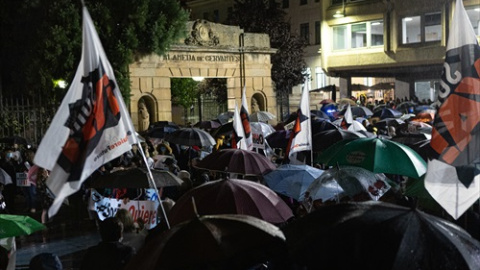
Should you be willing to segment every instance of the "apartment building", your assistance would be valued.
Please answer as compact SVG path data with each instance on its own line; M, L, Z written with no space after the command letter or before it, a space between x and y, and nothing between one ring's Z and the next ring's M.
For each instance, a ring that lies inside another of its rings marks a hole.
M305 50L305 60L312 78L310 89L316 89L335 84L339 91L337 97L359 96L362 92L375 99L411 98L414 94L421 100L435 100L436 94L440 87L439 83L443 65L450 21L453 13L454 0L277 0L278 4L286 11L293 32L305 38L309 44ZM191 9L191 19L203 19L223 23L233 8L234 0L192 0L186 2ZM475 30L479 35L480 9L480 0L464 0L464 5ZM294 88L292 93L300 93L301 85ZM327 98L331 93L325 92L323 97Z
M419 99L434 100L439 87L439 82L442 70L449 31L449 27L455 5L454 0L331 0L322 2L322 52L321 56L322 66L329 75L340 77L340 88L341 96L350 96L352 88L352 78L364 77L362 78L381 77L394 79L395 97L400 98L416 95ZM480 0L465 0L464 4L473 26L478 36L478 32Z

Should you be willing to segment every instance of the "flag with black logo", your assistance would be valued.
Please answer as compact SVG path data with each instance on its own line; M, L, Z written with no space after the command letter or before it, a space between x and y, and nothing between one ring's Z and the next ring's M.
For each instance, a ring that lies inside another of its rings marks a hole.
M56 199L48 212L49 216L55 216L65 198L79 190L83 181L91 175L95 170L131 149L131 144L137 143L135 132L116 82L113 70L106 56L95 28L87 9L83 6L83 35L82 56L75 76L50 126L40 144L33 163L52 172L47 181L47 186Z
M480 198L480 172L479 168L480 158L480 49L477 41L477 37L461 0L457 0L447 45L444 67L441 80L441 89L438 95L437 108L432 133L431 146L438 155L428 162L428 168L425 180L425 187L436 201L453 217L457 219L474 203Z

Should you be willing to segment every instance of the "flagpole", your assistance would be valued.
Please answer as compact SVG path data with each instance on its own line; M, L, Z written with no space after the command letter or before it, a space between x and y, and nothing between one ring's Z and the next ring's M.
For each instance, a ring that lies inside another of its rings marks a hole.
M155 190L155 194L156 194L159 201L160 206L162 211L162 214L166 223L168 229L170 229L170 225L160 196L155 182L150 167L148 166L148 162L145 154L141 145L141 143L139 143L139 147L144 163L146 166L148 173L149 185ZM138 138L136 134L132 135L136 137L138 142Z

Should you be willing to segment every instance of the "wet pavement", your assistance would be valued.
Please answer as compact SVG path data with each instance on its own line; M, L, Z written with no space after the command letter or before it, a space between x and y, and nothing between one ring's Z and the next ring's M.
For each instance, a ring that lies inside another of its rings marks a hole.
M39 231L29 235L16 237L17 252L16 257L16 269L28 269L29 262L31 258L40 253L46 252L55 254L60 257L64 270L68 270L79 269L81 260L86 249L96 244L101 240L94 221L89 218L85 207L81 213L73 213L73 208L64 204L57 214L46 224L47 228L45 231ZM22 196L17 196L17 214L22 215L27 215L39 221L41 220L41 210L34 213L25 210L21 211L24 207Z

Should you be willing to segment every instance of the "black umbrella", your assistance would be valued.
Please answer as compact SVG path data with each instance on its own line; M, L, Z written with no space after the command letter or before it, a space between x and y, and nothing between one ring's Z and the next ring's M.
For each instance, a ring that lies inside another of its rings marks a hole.
M358 132L348 130L340 129L332 129L328 130L325 130L315 134L312 137L313 152L319 152L323 151L335 143L342 140L347 139L351 139L362 138L367 137L363 134Z
M306 266L306 269L414 269L480 269L480 242L470 236L466 231L454 224L438 217L427 214L417 209L376 201L370 201L359 203L347 203L325 206L297 220L292 222L282 229L287 239L287 245L291 256L298 264Z
M133 168L129 169L123 170L118 170L114 172L98 176L90 182L89 186L93 188L152 188L149 182L148 177L148 173L147 169L141 168ZM174 186L179 186L183 181L175 175L168 171L164 170L160 170L153 169L151 172L157 188L161 187Z
M254 217L245 215L211 215L197 217L174 226L169 230L153 236L151 240L134 256L125 269L132 270L140 269L144 270L157 269L248 269L257 264L262 263L285 252L285 238L281 230L269 223Z
M201 148L205 146L211 146L216 144L214 138L207 132L198 128L182 128L166 135L165 140L172 143L180 145L191 146L197 146Z
M159 126L151 128L145 131L141 132L141 135L147 137L147 136L150 138L158 138L160 139L165 138L166 135L175 131L179 129L179 127L178 126L166 125L164 126Z
M351 106L351 111L353 116L358 117L362 117L367 118L372 116L373 114L373 112L368 108L364 106ZM338 114L338 116L343 116L345 113L347 109L348 108L343 108Z

